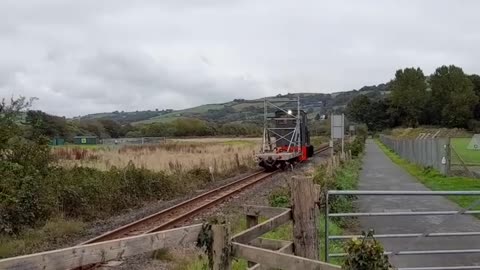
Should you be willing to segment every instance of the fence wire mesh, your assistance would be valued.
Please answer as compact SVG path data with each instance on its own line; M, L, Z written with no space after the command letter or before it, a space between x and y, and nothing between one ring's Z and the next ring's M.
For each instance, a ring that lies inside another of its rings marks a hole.
M401 157L413 163L427 167L431 167L441 172L442 174L447 175L449 167L449 138L437 138L415 139L398 139L383 135L380 138L381 142L396 153Z

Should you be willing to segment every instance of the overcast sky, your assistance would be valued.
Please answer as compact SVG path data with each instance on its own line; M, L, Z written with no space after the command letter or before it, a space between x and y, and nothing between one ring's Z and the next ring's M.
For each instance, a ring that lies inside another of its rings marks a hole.
M0 97L23 96L38 97L35 108L59 115L73 116L83 114L118 110L177 109L208 103L224 102L237 98L253 98L290 92L327 92L344 91L389 81L398 67L420 66L427 75L441 64L457 64L469 73L480 73L480 15L480 1L384 1L366 1L220 0L81 0L0 0Z

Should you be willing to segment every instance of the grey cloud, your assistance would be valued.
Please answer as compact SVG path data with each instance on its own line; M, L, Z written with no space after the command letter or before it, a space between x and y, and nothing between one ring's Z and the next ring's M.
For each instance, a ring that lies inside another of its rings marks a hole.
M69 116L103 111L163 108L180 108L208 103L228 101L234 98L254 98L286 92L304 91L325 92L347 90L390 80L396 69L408 66L421 66L427 74L440 64L454 64L464 67L467 72L480 74L479 53L480 38L476 28L480 21L476 14L480 6L478 1L359 1L269 0L265 1L243 0L226 1L216 0L187 1L169 0L160 1L94 0L75 1L71 0L0 0L0 96L21 95L40 97L36 106L49 112Z

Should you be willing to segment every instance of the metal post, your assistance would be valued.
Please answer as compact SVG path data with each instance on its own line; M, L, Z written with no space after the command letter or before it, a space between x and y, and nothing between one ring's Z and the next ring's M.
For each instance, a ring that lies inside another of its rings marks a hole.
M329 195L327 190L326 194L325 203L325 218L324 222L325 236L324 243L325 241L325 248L324 246L325 252L325 262L329 262L329 228L328 224L329 216Z
M267 118L266 120L267 114L267 109L266 98L264 98L264 128L263 132L262 147L262 152L266 150L265 147L266 140Z
M330 114L331 130L331 138L330 142L331 152L331 157L333 163L334 151L334 143L333 134L334 130L333 125L334 125L333 120L333 113Z
M297 151L301 152L301 137L300 133L301 123L300 106L300 95L298 95L297 98Z
M445 169L445 175L450 176L451 160L451 154L450 150L451 146L451 140L449 136L447 139L447 143L445 149L445 156L446 160Z
M342 112L342 146L341 144L342 158L344 155L344 140L345 132L344 119L344 115Z

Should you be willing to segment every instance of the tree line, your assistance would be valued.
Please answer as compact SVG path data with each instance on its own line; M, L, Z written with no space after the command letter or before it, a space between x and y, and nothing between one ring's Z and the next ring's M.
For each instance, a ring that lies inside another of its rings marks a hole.
M372 98L362 95L358 95L349 102L346 108L346 113L350 120L367 124L369 130L376 131L397 126L414 127L421 125L432 125L453 128L466 128L476 131L480 131L480 76L475 74L468 75L459 67L451 65L438 67L433 74L426 76L420 68L408 68L397 70L394 78L387 84L390 94Z
M247 123L228 123L220 124L193 118L180 118L167 122L157 122L146 124L133 125L129 124L122 124L114 120L108 119L67 119L64 117L54 116L38 110L30 110L26 112L23 123L34 136L45 136L49 138L53 138L57 137L66 139L68 141L73 141L73 137L79 135L94 135L100 138L142 137L171 137L194 136L257 136L261 135L261 129L259 125Z

